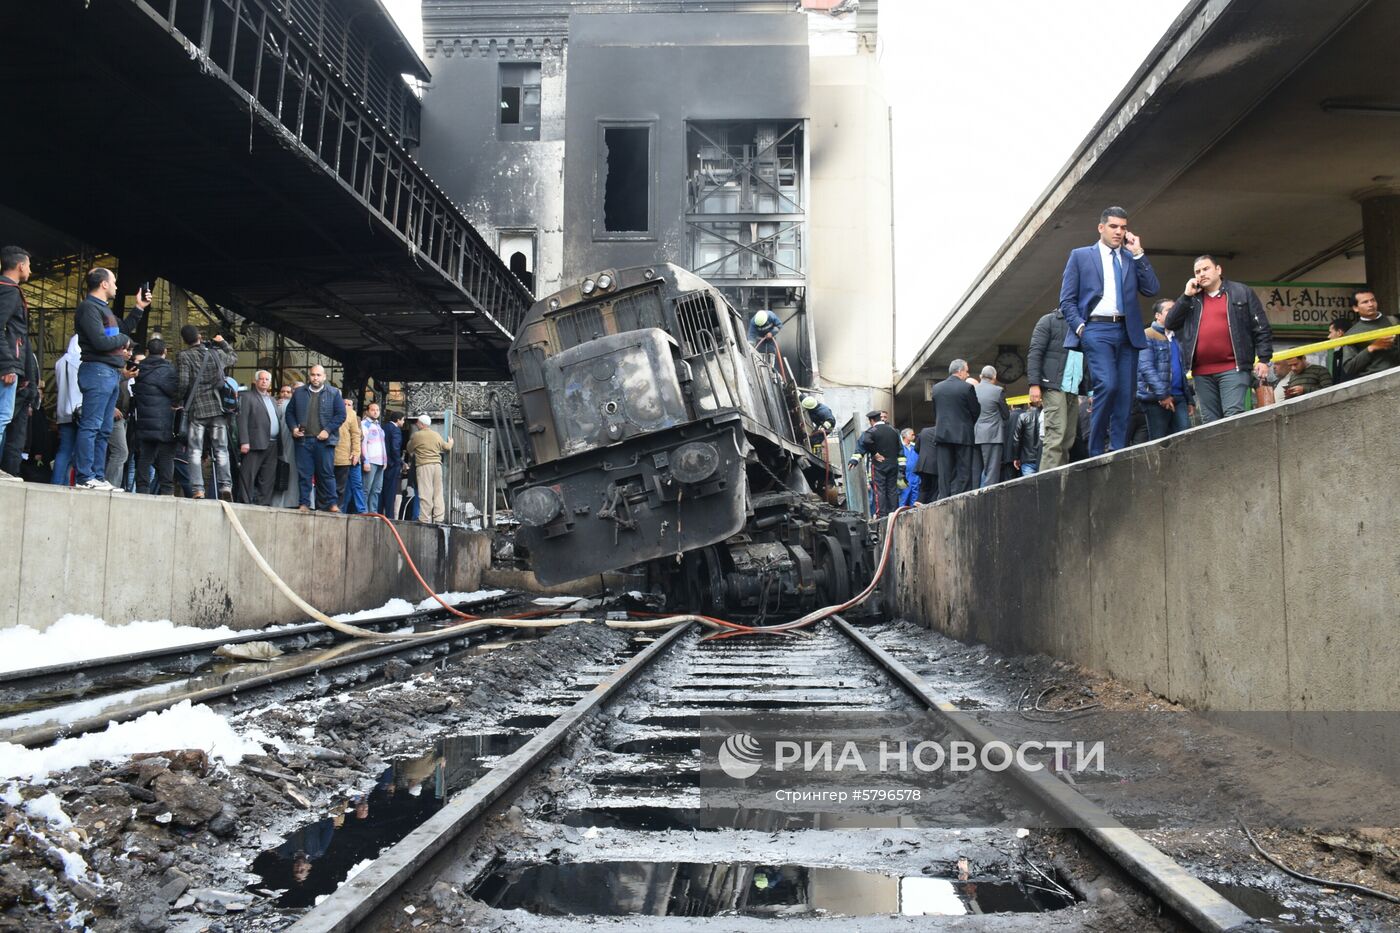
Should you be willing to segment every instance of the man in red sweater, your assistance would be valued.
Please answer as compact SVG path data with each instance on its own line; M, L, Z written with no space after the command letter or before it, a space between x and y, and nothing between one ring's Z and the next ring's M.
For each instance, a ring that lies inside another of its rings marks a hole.
M1240 283L1224 280L1222 266L1209 254L1195 259L1192 278L1186 283L1184 294L1175 302L1164 322L1166 329L1176 331L1184 359L1191 368L1197 403L1204 423L1243 412L1253 377L1267 379L1272 352L1272 333L1263 305L1253 290Z

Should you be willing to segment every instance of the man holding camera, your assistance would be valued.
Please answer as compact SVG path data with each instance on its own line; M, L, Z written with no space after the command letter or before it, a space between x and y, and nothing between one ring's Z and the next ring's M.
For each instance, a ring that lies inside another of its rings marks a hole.
M204 343L202 334L195 325L187 324L180 329L181 337L186 346L177 359L179 397L184 408L192 499L206 498L202 465L205 437L209 436L213 457L214 477L219 498L232 502L232 476L229 452L229 426L222 393L225 368L237 363L237 355L227 344L222 334L216 333L212 339L213 346Z

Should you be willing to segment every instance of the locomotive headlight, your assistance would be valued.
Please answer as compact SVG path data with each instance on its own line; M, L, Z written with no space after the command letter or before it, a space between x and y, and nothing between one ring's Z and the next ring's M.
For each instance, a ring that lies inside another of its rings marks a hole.
M558 310L560 306L560 302L558 298L551 298L548 304L550 310Z
M612 287L614 283L612 278L609 274L605 273L600 275L597 281L597 284L599 288L606 291Z
M513 504L514 512L522 522L535 526L546 526L561 513L563 506L562 498L556 489L544 486L538 486L525 489L515 496Z
M706 480L716 472L719 464L719 453L714 445L701 441L693 441L682 445L670 455L670 467L675 478L684 483L697 483Z
M581 290L584 295L590 295L596 290L596 282L590 278L584 280L581 287Z

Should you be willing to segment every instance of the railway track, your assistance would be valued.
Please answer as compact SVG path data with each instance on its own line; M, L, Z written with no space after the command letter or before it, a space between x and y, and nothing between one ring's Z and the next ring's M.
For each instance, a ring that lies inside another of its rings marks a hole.
M390 660L401 659L412 669L446 661L492 639L530 637L529 631L486 628L405 642L358 641L328 629L318 622L210 641L0 674L0 740L32 748L162 710L186 700L196 703L230 702L282 688L292 696L364 683L379 674ZM361 626L387 632L410 627L425 633L458 621L442 608L368 619ZM284 654L266 661L244 661L222 658L214 653L222 646L255 642L269 642ZM523 600L518 594L502 594L462 603L454 608L474 611L517 604Z
M901 769L894 739L983 752L1000 740L941 698L899 658L838 617L799 636L712 639L690 624L670 629L612 671L583 671L563 705L519 726L524 733L444 805L309 911L285 911L295 933L444 927L537 930L618 928L676 929L708 921L714 929L771 929L774 921L864 930L921 928L994 929L1233 929L1251 918L1075 791L1049 767L1005 770ZM864 767L836 767L850 741ZM282 904L296 903L296 890L285 890ZM1097 897L1106 882L1118 896Z

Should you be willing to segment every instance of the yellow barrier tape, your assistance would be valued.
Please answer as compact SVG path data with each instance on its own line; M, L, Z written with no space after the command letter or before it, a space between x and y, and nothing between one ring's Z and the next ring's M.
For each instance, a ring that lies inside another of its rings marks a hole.
M1392 326L1313 343L1276 352L1271 359L1276 360L1294 358L1312 353L1326 351L1348 345L1363 343L1367 344L1388 336L1400 336L1400 326Z
M1368 344L1380 339L1390 336L1400 337L1400 325L1353 334L1278 351L1271 357L1274 361L1299 357L1314 353L1327 351L1349 345L1360 344ZM1029 395L1020 395L1004 399L1010 407L1029 404Z

